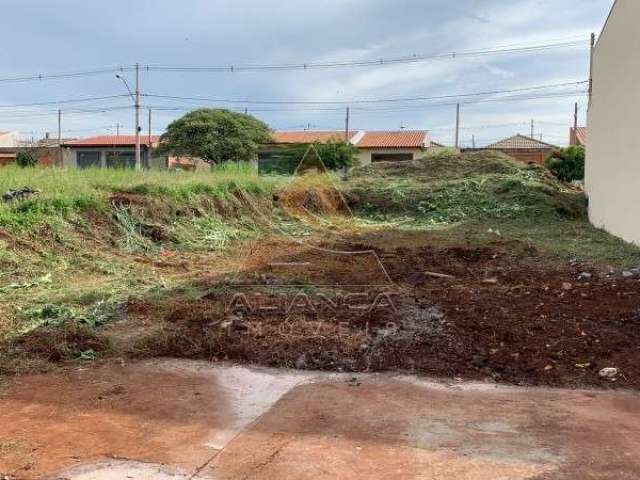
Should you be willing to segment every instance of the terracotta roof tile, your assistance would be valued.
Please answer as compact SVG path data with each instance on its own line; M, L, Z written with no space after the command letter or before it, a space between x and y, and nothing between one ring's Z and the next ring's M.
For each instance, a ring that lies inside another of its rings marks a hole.
M587 142L588 135L588 131L587 127L578 127L576 131L576 138L577 140L579 145L581 145L585 146ZM571 130L571 134L573 138L573 136L574 129L572 126Z
M121 135L119 136L98 136L75 140L64 143L64 146L77 147L97 147L120 146L135 146L135 135ZM140 142L142 146L148 146L148 135L141 134L140 137ZM160 138L159 136L152 136L151 139L152 144L156 144Z
M489 145L485 149L540 149L557 148L557 147L548 143L521 135L516 135Z
M316 142L326 143L331 140L344 140L345 136L345 131L279 131L272 134L275 143L284 144L310 144ZM350 132L350 139L354 136L356 132Z
M389 131L381 132L366 132L364 135L356 144L358 148L422 148L429 145L429 136L427 131L401 131L395 132Z

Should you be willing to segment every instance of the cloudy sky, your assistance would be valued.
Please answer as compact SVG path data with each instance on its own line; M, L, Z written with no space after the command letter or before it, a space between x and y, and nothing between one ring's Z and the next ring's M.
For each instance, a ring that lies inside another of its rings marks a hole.
M579 101L582 123L586 104L582 85L432 100L416 99L521 89L587 80L588 74L588 39L590 32L599 32L614 0L342 0L151 0L98 2L83 0L25 0L6 2L0 21L4 46L0 52L0 130L19 129L26 138L57 131L57 108L63 109L63 129L67 138L114 132L119 122L123 133L133 131L134 116L127 96L74 103L66 101L121 95L127 91L112 69L125 67L124 75L133 85L133 74L127 67L139 61L142 67L141 84L143 94L203 99L197 100L143 97L143 106L153 108L153 130L157 132L191 107L218 106L249 111L277 129L344 129L345 108L351 104L353 129L430 129L435 140L452 144L456 102L462 102L462 144L471 144L472 134L479 146L515 133L529 133L531 119L535 119L535 132L551 143L566 144L574 103ZM413 56L432 57L421 61L388 65L272 70L238 70L237 66L357 62ZM67 78L13 81L17 76L102 70L106 72ZM548 49L466 55L470 50L478 52L572 43ZM222 71L198 69L175 71L144 67L233 66ZM44 106L27 104L53 102Z

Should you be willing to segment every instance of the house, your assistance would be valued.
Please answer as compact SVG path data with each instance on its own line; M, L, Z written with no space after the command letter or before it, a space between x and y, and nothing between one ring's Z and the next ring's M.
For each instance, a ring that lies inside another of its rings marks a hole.
M373 132L359 132L351 139L351 143L358 147L360 165L368 165L372 163L383 161L408 161L416 159L422 152L431 146L430 136L428 132L424 131L377 131Z
M348 134L348 141L358 149L360 165L368 165L374 162L385 161L402 161L413 160L426 149L431 147L430 134L426 131L353 131ZM266 159L282 148L291 145L305 145L317 142L326 143L332 140L343 141L347 135L345 131L302 131L294 132L280 131L273 134L273 144L263 146L259 155L260 159Z
M322 143L326 143L332 140L339 141L345 141L346 131L312 131L275 131L272 136L275 144L278 145L291 145L310 144L318 142ZM348 135L350 140L355 136L357 132L350 132Z
M572 146L581 146L586 147L587 141L587 127L576 127L578 128L570 127L570 140L569 144Z
M16 157L17 150L18 144L19 146L18 132L14 131L4 131L0 133L0 166L7 165L14 162Z
M15 131L0 131L0 148L13 148L19 146L19 132Z
M0 166L6 165L15 161L18 153L23 151L32 153L37 160L39 165L44 166L53 166L59 164L60 158L60 148L58 140L52 138L48 135L41 139L24 141L19 140L19 133L15 131L13 132L0 132ZM70 141L74 139L67 139L64 141Z
M616 0L603 30L594 48L592 68L592 93L588 115L588 147L586 151L585 186L589 201L589 217L593 224L629 241L640 245L640 222L638 210L640 203L640 138L637 133L638 113L640 109L640 56L633 52L640 52L640 30L637 23L640 18L640 2L636 0Z
M551 153L559 147L533 138L518 134L487 146L482 150L493 150L502 152L524 163L533 163L543 165Z
M98 136L66 142L63 145L63 166L68 167L88 168L95 167L135 167L135 136L131 135L119 136ZM158 145L159 136L140 135L142 166L146 168L167 168L167 157L157 157L152 154L153 149Z

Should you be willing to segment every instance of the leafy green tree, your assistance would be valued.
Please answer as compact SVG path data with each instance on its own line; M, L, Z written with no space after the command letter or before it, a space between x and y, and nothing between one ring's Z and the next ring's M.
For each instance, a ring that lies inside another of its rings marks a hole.
M570 147L559 149L552 152L546 162L546 166L561 180L567 182L578 180L584 180L585 170L585 151L584 147L578 146L570 146Z
M32 151L22 150L17 153L16 158L16 164L19 166L24 168L36 166L38 162L38 158L36 154Z
M222 109L209 109L205 108L190 112L169 125L165 134L160 138L159 154L166 154L199 158L211 164L217 164L229 161L251 161L256 157L260 144L271 142L271 132L268 126L253 116L237 113Z
M325 167L330 170L336 170L344 168L349 168L357 164L358 149L353 145L343 140L333 139L325 143L316 143L315 146L322 161Z

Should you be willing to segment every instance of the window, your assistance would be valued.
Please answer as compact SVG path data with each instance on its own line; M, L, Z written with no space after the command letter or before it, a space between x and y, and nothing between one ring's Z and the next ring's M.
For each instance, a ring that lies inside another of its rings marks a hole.
M413 160L414 156L412 153L390 153L378 154L374 153L372 156L372 162L383 162L405 161L409 161Z
M77 166L82 169L91 168L97 168L101 167L101 152L77 152Z

